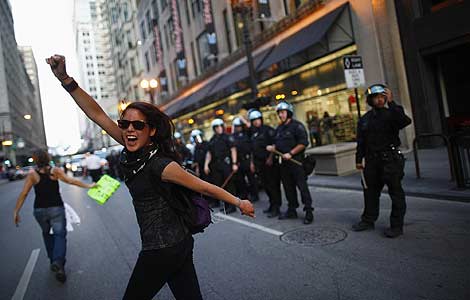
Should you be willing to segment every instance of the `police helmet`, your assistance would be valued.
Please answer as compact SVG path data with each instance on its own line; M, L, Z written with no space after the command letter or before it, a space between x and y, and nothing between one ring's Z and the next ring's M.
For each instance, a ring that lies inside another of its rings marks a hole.
M232 125L235 126L242 126L243 124L243 123L239 117L237 117L233 119L233 121Z
M278 103L276 107L276 112L278 112L282 110L286 110L288 113L288 117L291 118L293 114L293 106L289 103L285 101L282 101Z
M256 110L251 110L253 111L250 111L248 116L250 121L251 121L262 118L262 113L260 111Z
M191 131L190 136L194 138L194 137L198 136L202 136L202 131L198 129L195 129Z
M214 128L217 126L224 126L224 121L222 119L218 118L214 119L211 123L211 127Z
M382 84L374 84L370 86L369 86L366 91L365 94L367 103L371 106L373 106L372 97L375 95L379 94L386 95L386 92L387 86Z
M181 139L182 137L181 133L179 132L175 132L174 134L174 138L177 139Z

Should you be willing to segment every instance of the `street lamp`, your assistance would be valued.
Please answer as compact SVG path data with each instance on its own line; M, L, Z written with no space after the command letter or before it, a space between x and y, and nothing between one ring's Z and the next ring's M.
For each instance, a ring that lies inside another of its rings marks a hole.
M149 94L150 98L152 104L155 104L154 97L154 95L158 86L159 85L157 80L153 78L149 80L145 79L144 79L140 82L140 86L145 90L145 92Z
M25 114L23 117L25 118L23 119L29 120L33 117L29 114Z
M252 98L254 101L257 97L258 92L257 85L256 73L255 71L252 53L252 44L249 30L248 26L249 20L248 18L251 12L253 4L251 0L231 0L231 6L233 11L241 16L242 20L242 24L238 25L242 28L243 38L249 71L250 78L250 82Z

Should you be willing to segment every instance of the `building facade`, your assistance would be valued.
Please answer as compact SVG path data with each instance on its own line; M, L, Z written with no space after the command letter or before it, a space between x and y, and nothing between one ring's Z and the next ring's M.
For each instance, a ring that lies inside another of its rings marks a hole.
M34 99L33 103L34 105L31 109L31 118L32 126L36 129L34 134L32 138L33 139L33 143L43 149L47 148L46 136L45 132L43 112L40 91L38 72L36 61L31 46L18 46L26 71L30 80L33 85L34 89Z
M470 2L457 0L429 0L409 1L395 0L397 11L400 31L402 39L410 94L413 101L414 114L417 134L435 134L454 135L465 128L470 129L470 76L468 72L470 65L470 60L467 56L470 52ZM421 142L434 144L443 142L441 140L426 140L422 139Z
M265 123L276 126L278 122L273 106L282 99L294 104L295 117L309 127L318 126L321 132L321 145L355 141L357 117L368 110L363 96L365 87L374 83L386 83L393 91L396 101L402 104L410 116L411 106L399 29L393 1L363 1L359 0L299 1L276 0L264 1L240 1L250 4L248 10L233 6L233 1L140 1L138 16L146 76L154 77L167 84L160 84L157 98L160 106L173 117L178 130L187 135L194 128L202 128L207 136L211 136L210 121L216 117L223 117L229 128L234 116L244 113L256 97L268 97L270 104L260 107L264 114ZM362 55L365 77L365 86L358 88L358 100L353 89L347 88L343 68L343 57L349 55ZM258 93L255 98L251 93L252 82L245 53L244 26L248 29L251 40L254 74ZM410 147L414 132L411 125L401 136L406 148ZM333 124L327 125L324 118L328 113ZM312 138L311 145L318 144Z
M114 119L118 119L118 98L117 85L115 81L115 71L112 58L110 39L111 38L108 26L106 12L101 10L101 6L96 1L90 0L75 0L74 5L74 21L75 43L80 72L80 81L81 85L99 104L110 117ZM80 114L80 129L82 138L84 141L84 148L89 151L111 146L117 143L112 139L95 124L82 114Z
M26 71L15 37L11 7L8 1L0 1L0 60L0 138L2 142L2 148L0 154L0 159L2 163L2 168L12 166L25 164L35 148L45 148L44 125L36 127L35 125L39 120L40 116L39 110L40 104L36 103L35 88Z
M109 31L110 43L111 47L110 52L114 69L115 70L114 77L118 99L126 101L142 99L145 97L144 92L140 87L140 82L142 74L142 68L140 62L140 57L137 28L137 0L118 0L112 1L98 0L97 2L101 9L103 18Z

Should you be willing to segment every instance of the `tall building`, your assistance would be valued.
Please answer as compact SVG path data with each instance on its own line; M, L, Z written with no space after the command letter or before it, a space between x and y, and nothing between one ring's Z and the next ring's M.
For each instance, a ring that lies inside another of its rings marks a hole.
M75 0L74 5L74 20L75 42L80 71L80 81L81 85L99 104L112 119L118 119L118 94L116 88L115 77L115 70L113 64L111 47L110 42L110 33L107 25L106 14L102 10L98 2L93 0ZM85 142L85 148L88 150L95 150L114 145L115 141L113 140L95 124L81 114L80 127L82 138Z
M0 138L2 142L2 146L0 154L0 161L3 167L26 163L34 148L45 148L45 142L43 126L37 126L40 116L39 109L40 105L36 101L36 90L27 73L17 45L15 37L11 7L8 1L0 1L0 103Z
M119 0L111 1L99 0L98 2L102 12L103 17L106 21L109 30L112 60L115 71L114 76L114 80L119 99L126 101L138 100L144 98L144 92L140 87L140 82L142 70L140 59L136 18L137 14L137 3L140 1L132 0Z
M47 148L46 138L42 105L39 82L37 65L31 46L18 46L18 48L22 57L25 68L30 80L33 85L34 89L34 105L31 109L31 121L33 126L36 130L35 135L32 137L34 144L39 145L43 149Z
M396 101L402 104L411 116L411 107L398 24L393 1L333 0L288 0L226 1L204 0L185 1L167 0L141 0L138 9L138 19L142 59L145 77L158 79L160 83L156 96L158 104L174 118L177 128L186 135L194 128L204 129L207 136L211 135L210 121L215 117L221 117L229 124L237 114L246 113L245 108L257 97L263 96L269 99L269 105L262 106L265 123L276 126L278 120L273 108L278 101L287 100L294 105L295 117L308 126L316 118L321 119L326 112L335 119L333 129L323 130L322 144L354 141L358 114L364 114L368 108L363 97L366 86L377 82L387 83L394 93ZM347 88L343 67L343 56L361 55L364 67L365 85L358 88L358 97L353 88ZM247 45L252 48L253 68L251 73L245 53L247 30L252 41ZM410 147L414 132L411 125L402 135L405 147ZM252 96L250 88L253 81L257 83L257 95Z

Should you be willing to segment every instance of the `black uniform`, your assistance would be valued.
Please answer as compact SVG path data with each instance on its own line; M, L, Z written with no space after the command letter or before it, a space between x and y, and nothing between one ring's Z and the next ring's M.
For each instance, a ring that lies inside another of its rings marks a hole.
M222 186L224 182L230 175L232 171L232 167L231 148L235 147L233 137L232 137L224 133L220 135L214 134L210 140L208 150L211 154L211 161L209 165L211 182L216 185L220 187ZM233 179L228 182L225 189L233 194L234 190ZM226 203L226 209L228 206Z
M190 161L192 157L190 150L182 143L175 143L175 149L176 151L181 157L183 165L186 165L188 161Z
M283 185L288 203L288 211L294 212L299 205L298 203L296 187L298 187L300 191L302 203L304 204L304 210L313 210L312 203L312 199L307 184L306 175L302 166L300 166L290 161L286 161L282 160L280 168L281 180ZM289 123L280 125L276 128L275 139L275 146L276 150L282 153L288 153L299 144L307 146L308 144L308 137L307 132L303 124L291 118ZM304 158L304 151L303 151L293 156L295 160L302 162Z
M253 159L256 169L270 201L270 210L277 210L281 205L280 176L279 164L276 159L273 159L273 163L271 166L267 165L267 160L270 154L266 149L266 146L274 144L275 130L271 127L266 125L262 125L258 128L252 125L251 130L251 139L252 143Z
M251 172L250 168L252 151L252 146L249 134L246 130L241 130L243 131L233 133L233 137L235 146L237 150L237 160L239 168L235 178L235 183L238 197L242 199L248 199L248 194L250 194L250 201L258 201L258 186L256 181L255 174ZM248 186L246 180L246 179L248 179Z
M405 194L401 185L401 181L404 175L404 157L398 149L400 145L399 130L405 127L411 123L411 119L405 115L403 108L391 101L388 108L374 108L361 117L358 123L357 138L356 164L361 164L364 157L365 161L364 175L367 187L364 191L365 207L362 217L362 221L369 223L373 223L377 220L379 213L379 198L384 185L387 184L389 194L392 200L392 209L390 218L391 228L403 228L403 222L406 209Z
M204 168L206 157L207 152L209 148L209 143L205 141L203 141L203 142L195 144L193 159L193 161L198 167L200 175L201 178L205 180L206 176L204 172Z

